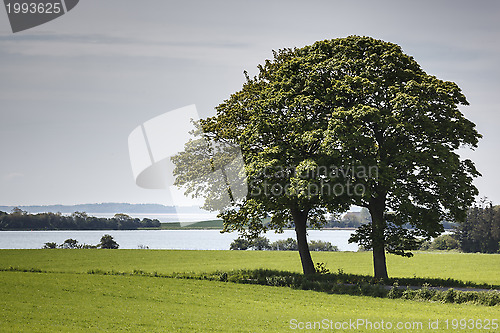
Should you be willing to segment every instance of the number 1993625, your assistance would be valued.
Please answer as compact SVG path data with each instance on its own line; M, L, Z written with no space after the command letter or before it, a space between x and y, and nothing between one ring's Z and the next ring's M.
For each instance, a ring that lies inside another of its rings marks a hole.
M10 3L6 4L8 14L14 13L15 14L29 14L27 13L34 14L58 14L62 12L61 3L29 3L25 2L23 3Z

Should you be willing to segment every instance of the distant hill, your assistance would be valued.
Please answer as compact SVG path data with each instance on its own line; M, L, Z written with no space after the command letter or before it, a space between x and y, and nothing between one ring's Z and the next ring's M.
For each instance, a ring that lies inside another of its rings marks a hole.
M203 221L194 223L190 223L187 227L187 228L191 228L212 229L222 229L223 227L223 221L221 220L210 220L206 221Z
M151 214L190 213L207 213L207 212L195 206L183 207L167 206L159 204L140 204L118 203L98 203L94 204L61 205L41 205L19 206L0 206L0 211L2 211L10 213L13 208L17 207L29 213L42 213L47 212L68 214L76 212L85 212L91 214L113 214L117 213L134 214Z

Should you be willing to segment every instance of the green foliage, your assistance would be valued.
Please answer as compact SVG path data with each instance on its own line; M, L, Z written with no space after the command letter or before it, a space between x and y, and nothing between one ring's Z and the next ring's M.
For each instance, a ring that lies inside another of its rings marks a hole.
M327 242L319 240L313 240L309 242L309 247L310 251L339 251L337 246L332 245L330 242Z
M240 237L239 237L233 241L230 245L230 250L246 250L251 246L251 242L244 238Z
M243 237L239 237L232 242L230 246L230 250L245 250L249 249L256 250L289 251L297 251L298 247L296 239L290 238L283 240L278 240L274 242L270 243L267 238L262 236L249 240ZM338 247L333 245L329 242L325 242L320 240L313 240L308 243L310 251L338 251Z
M321 262L320 263L316 263L316 272L319 274L329 274L330 272L331 271L327 268L325 263Z
M58 245L54 242L46 242L42 248L43 249L54 249L58 248L65 249L97 249L98 245L83 244L79 244L77 240L73 239L69 238L71 239L66 239L62 244Z
M251 246L253 250L269 250L271 246L270 242L269 241L266 237L261 236L256 238L251 241Z
M120 230L134 230L140 228L156 228L161 226L159 220L145 218L141 220L137 218L133 218L125 214L117 214L112 218L100 218L87 215L85 212L75 212L69 216L63 215L60 213L49 213L29 214L25 211L13 209L12 214L0 213L0 230Z
M458 225L454 232L454 237L458 239L461 251L468 252L495 253L500 253L500 206L493 206L491 202L487 202L484 198L481 202L473 207L468 211L467 218Z
M224 231L234 231L254 237L268 229L280 230L292 224L302 233L298 238L304 270L314 271L305 240L305 227L319 227L325 224L324 213L344 211L353 204L369 209L373 221L360 227L351 240L374 250L375 274L380 277L388 277L384 257L386 251L407 257L420 246L419 238L435 237L443 231L442 220L462 221L477 192L472 182L479 174L471 160L461 160L456 151L462 147L476 147L480 136L473 123L465 118L458 107L469 104L456 83L440 80L424 71L413 58L405 54L398 45L367 37L350 36L346 38L321 41L302 48L275 51L273 58L258 67L258 75L248 79L241 89L215 108L218 115L201 121L199 131L213 144L196 146L195 141L188 143L184 152L173 158L177 185L187 187L189 194L206 196L206 203L209 207L217 197L234 189L213 191L211 180L192 170L194 166L203 169L199 164L200 154L207 155L206 172L218 170L225 161L215 151L205 152L218 143L241 148L249 191L245 198L231 202L220 215L224 222ZM266 225L261 221L268 217L272 220Z
M46 249L53 249L57 248L57 244L54 242L47 242L45 243L43 248Z
M291 238L287 238L286 240L278 240L270 244L270 248L271 250L282 251L297 251L298 249L297 241L295 239Z
M457 240L451 235L446 234L440 236L433 240L433 241L430 247L431 249L440 250L454 250L459 248L459 244Z
M106 234L101 237L100 242L98 245L101 249L118 249L119 247L119 245L110 234Z
M74 249L78 248L78 241L70 238L71 239L66 239L60 247L64 249Z

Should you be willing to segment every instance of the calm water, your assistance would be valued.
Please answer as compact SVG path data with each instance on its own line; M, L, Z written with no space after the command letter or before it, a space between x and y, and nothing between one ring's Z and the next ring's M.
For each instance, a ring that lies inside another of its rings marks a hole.
M59 244L70 238L75 239L81 244L98 244L103 234L111 234L122 249L136 249L140 246L147 246L151 249L173 249L196 250L228 250L232 241L238 237L238 233L228 233L222 234L217 230L118 230L95 230L91 231L0 231L0 249L39 249L47 242L55 242ZM348 240L353 230L309 230L307 239L327 241L337 246L342 251L357 251L357 244L348 244ZM271 242L280 239L291 237L295 239L295 231L287 230L281 234L269 233L265 235Z

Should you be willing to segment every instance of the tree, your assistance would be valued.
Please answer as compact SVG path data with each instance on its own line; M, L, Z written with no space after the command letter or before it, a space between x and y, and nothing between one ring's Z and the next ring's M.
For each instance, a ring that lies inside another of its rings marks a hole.
M324 188L333 186L333 181L323 178L316 170L327 163L330 157L321 150L321 141L328 128L328 119L332 109L314 105L314 99L300 93L310 88L315 91L314 84L307 76L297 73L292 54L284 51L275 53L275 60L260 67L260 76L253 79L247 76L247 81L240 92L233 94L228 100L216 107L217 116L200 121L201 138L188 142L183 152L172 158L174 165L175 184L186 189L186 193L196 196L205 195L205 209L222 208L220 215L224 222L224 232L236 231L250 239L258 237L260 233L270 229L282 231L284 227L291 226L295 228L298 247L304 274L316 273L307 242L307 227L319 228L326 222L324 215L328 212L342 211L349 207L346 198L332 196L324 192ZM241 149L249 192L242 200L235 200L234 187L229 185L227 173L215 171L224 169L229 157L236 155L230 148ZM224 206L216 205L226 193L232 199ZM306 65L311 71L315 61L311 59ZM269 223L262 222L270 217Z
M469 209L466 219L457 225L454 231L454 235L458 240L460 249L464 252L496 253L500 251L500 206L494 206L484 197L480 202Z
M61 248L68 249L74 249L78 248L78 241L70 238L71 239L66 239L62 245L61 243Z
M101 237L100 242L98 245L101 249L118 249L119 247L119 245L110 234L106 234Z
M253 238L251 245L252 249L261 251L262 250L269 250L270 248L270 244L269 240L265 237L258 237L254 239Z
M434 239L430 247L431 249L440 250L452 250L457 249L459 248L459 244L457 240L452 236L447 234L444 234Z
M369 38L351 37L344 40L324 42L312 48L322 48L331 54L322 69L327 75L324 79L334 83L333 94L338 101L332 105L332 117L329 121L329 132L322 144L340 164L357 163L365 168L376 167L377 177L367 177L353 173L352 181L365 187L363 193L351 195L352 203L369 209L372 222L359 228L351 240L358 242L364 247L373 249L374 274L378 278L388 277L384 251L405 256L411 256L411 250L419 248L418 235L426 238L435 237L443 231L442 220L462 221L477 192L471 180L479 174L471 160L461 160L456 150L463 146L475 148L481 135L475 130L475 125L464 117L457 106L469 104L456 83L442 81L424 72L413 58L404 54L399 46ZM410 229L402 228L409 223Z
M412 58L404 54L397 45L366 37L351 36L346 38L322 41L302 48L284 49L273 53L274 57L258 67L260 71L256 77L249 77L241 90L216 107L217 115L199 122L205 141L241 147L249 191L242 200L234 200L221 211L225 231L236 231L251 238L268 229L281 230L286 226L294 226L304 274L315 273L307 242L307 227L320 228L325 222L324 213L345 211L352 204L367 208L371 216L371 222L359 228L352 240L373 249L374 273L377 278L387 278L385 251L402 255L412 255L406 251L418 248L417 236L432 237L442 232L441 220L447 217L460 220L477 191L471 180L479 174L470 160L462 161L454 151L463 145L476 146L480 136L474 128L474 124L464 118L456 106L467 102L457 85L426 74ZM204 148L211 158L205 169L218 169L216 154L200 141L192 141L186 145L186 150L172 159L175 165L176 184L187 188L186 192L194 195L207 194L210 203L221 191L211 191L209 178L200 177L204 173L192 169ZM415 230L401 228L409 222ZM270 215L269 224L262 223Z
M239 237L233 241L230 245L230 250L246 250L251 246L251 242L246 239Z
M57 244L54 242L46 242L43 247L43 249L55 249L57 248Z
M280 251L297 251L298 249L298 241L292 238L288 238L285 240L278 240L270 244L270 248L271 250Z
M18 207L14 207L11 211L11 214L16 215L27 215L28 213L29 212L25 211Z

